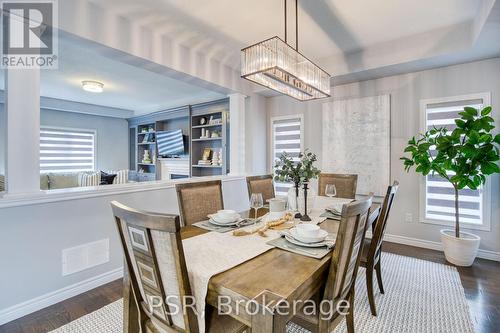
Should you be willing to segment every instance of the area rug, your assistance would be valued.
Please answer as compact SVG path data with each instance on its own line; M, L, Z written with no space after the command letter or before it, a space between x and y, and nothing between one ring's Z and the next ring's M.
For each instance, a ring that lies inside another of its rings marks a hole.
M364 269L360 269L356 286L355 315L355 330L359 333L386 332L402 333L407 332L458 332L465 333L474 332L468 306L458 272L454 267L413 258L386 253L383 253L382 261L385 295L378 293L376 281L374 281L375 297L378 313L377 318L371 315L367 296ZM53 333L122 333L122 301L120 300L78 319L52 332ZM308 331L292 323L287 326L287 333L307 333ZM344 320L333 332L342 333L347 331Z

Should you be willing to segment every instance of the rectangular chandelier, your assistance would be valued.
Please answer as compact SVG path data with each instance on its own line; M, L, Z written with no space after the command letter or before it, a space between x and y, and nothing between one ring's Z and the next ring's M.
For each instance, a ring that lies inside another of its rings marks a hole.
M241 69L242 73L241 77L276 91L290 96L301 101L330 97L330 75L290 46L278 37L276 36L245 48L241 50Z

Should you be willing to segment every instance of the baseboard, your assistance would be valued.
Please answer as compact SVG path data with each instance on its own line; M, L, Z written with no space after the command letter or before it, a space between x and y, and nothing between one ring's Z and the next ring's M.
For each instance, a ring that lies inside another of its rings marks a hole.
M0 325L4 324L34 312L67 299L75 296L95 288L123 277L123 268L117 268L117 269L110 271L77 283L32 299L15 305L0 311Z
M413 246L423 248L435 250L439 251L443 251L442 244L438 242L431 241L396 235L386 234L384 236L384 241ZM500 252L479 249L477 257L480 258L495 261L500 261Z

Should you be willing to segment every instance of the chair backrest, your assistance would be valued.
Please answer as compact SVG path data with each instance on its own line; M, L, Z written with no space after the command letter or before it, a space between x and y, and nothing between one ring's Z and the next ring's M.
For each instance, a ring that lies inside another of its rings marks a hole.
M318 191L319 195L324 196L325 194L325 189L327 184L334 184L336 188L337 197L355 199L357 184L358 175L354 174L340 174L324 173L319 174L318 187Z
M111 204L127 265L134 297L138 305L142 323L148 318L154 323L160 323L160 327L167 327L186 332L198 332L196 314L188 308L186 314L181 311L171 311L168 306L174 304L180 308L185 296L192 296L180 234L180 225L179 216L146 212L133 209L114 201Z
M253 176L247 177L247 185L249 194L249 198L252 193L262 193L264 204L267 200L275 197L275 191L273 181L273 175L263 175L261 176Z
M215 213L219 210L224 209L221 181L220 180L200 182L180 184L176 184L176 188L182 225L187 226L200 221L207 220L207 215Z
M389 213L393 204L396 193L398 189L399 185L398 181L394 181L393 185L388 187L387 191L381 210L380 214L375 224L372 234L372 239L368 253L368 258L374 258L375 256L380 254L380 249L382 245L383 237L385 233Z
M332 254L332 260L325 290L324 299L330 300L336 302L347 298L350 290L354 285L360 260L362 250L362 246L364 239L372 201L372 195L367 199L353 202L343 205L341 218L334 250Z

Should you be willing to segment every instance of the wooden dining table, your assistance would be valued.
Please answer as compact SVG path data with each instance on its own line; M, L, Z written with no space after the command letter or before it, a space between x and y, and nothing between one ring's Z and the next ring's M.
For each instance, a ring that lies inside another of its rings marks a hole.
M225 306L223 310L232 309L231 316L251 328L252 333L285 332L285 326L292 317L292 313L287 315L273 307L285 299L290 304L298 300L308 300L316 294L325 282L332 255L327 255L321 259L317 259L290 252L279 248L274 248L233 268L213 276L209 281L206 303L216 308L220 307L219 301L221 296L230 300L230 307ZM133 297L129 296L130 291L127 268L125 270L124 287L124 304L125 332L138 332L135 320ZM192 225L181 228L181 238L186 239L210 232ZM328 219L319 224L321 228L331 233L337 234L340 221ZM371 207L368 222L370 226L376 221L380 212L380 204L374 203ZM263 307L265 302L265 309L256 309L249 312L245 310L246 305L250 300L253 306Z

